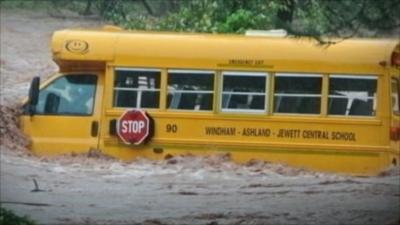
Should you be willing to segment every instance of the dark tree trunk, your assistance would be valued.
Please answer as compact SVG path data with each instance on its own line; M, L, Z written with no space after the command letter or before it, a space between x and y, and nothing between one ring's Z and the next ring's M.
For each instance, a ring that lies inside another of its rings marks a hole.
M90 15L92 14L91 9L92 4L93 0L87 0L87 3L85 9L83 13L83 15Z
M284 28L291 24L293 20L293 17L295 9L295 1L293 0L284 0L282 1L285 7L277 12L277 23L275 24L277 28Z
M142 0L142 2L146 9L149 14L153 16L154 14L153 10L152 9L147 0Z

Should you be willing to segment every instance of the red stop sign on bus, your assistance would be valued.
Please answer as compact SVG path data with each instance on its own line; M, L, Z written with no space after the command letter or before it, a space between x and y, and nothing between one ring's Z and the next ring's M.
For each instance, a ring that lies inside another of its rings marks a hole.
M150 124L150 120L144 111L140 110L129 110L124 112L117 122L117 133L121 140L126 144L131 144L138 145L142 143L149 136Z

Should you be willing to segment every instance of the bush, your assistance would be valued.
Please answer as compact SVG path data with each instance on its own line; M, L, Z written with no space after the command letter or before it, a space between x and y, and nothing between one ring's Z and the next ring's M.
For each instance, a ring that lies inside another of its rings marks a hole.
M283 29L293 36L310 36L319 39L324 36L333 36L347 38L355 36L388 36L398 37L400 18L397 14L400 10L399 0L387 0L383 1L371 0L356 1L352 0L334 0L328 1L310 0L186 0L79 0L0 0L0 6L4 8L45 9L50 13L60 14L63 9L75 12L81 15L92 15L128 29L174 31L221 33L243 33L247 30L254 29L260 30Z
M32 220L29 217L25 216L22 217L17 215L10 210L8 210L2 207L0 207L0 224L3 225L35 225L36 223Z

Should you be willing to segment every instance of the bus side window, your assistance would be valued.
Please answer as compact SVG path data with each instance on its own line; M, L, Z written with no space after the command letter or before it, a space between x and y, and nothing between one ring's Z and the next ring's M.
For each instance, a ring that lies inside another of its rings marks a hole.
M199 111L202 110L213 110L213 104L214 76L214 72L212 71L183 70L168 70L168 88L167 105L168 109L189 110Z
M400 80L396 78L392 78L392 84L391 82L392 91L391 95L392 101L392 110L394 114L399 115L400 113Z
M66 75L57 79L40 91L39 96L38 103L36 107L36 113L43 115L91 115L93 110L94 100L97 78L95 75L79 74L73 75Z
M275 77L274 111L276 113L284 113L307 114L319 114L320 112L321 97L322 83L322 75L316 74L299 74L281 73L277 73Z
M377 77L371 76L360 76L338 75L331 75L329 82L328 112L329 115L357 116L371 116L375 115L376 107L376 97L377 81Z
M221 103L221 110L225 112L265 112L266 110L265 106L266 96L266 84L268 73L244 72L223 72L223 83Z
M341 115L345 115L346 113L347 108L347 104L348 100L343 98L333 98L329 100L329 112L330 114Z
M159 108L160 84L160 77L161 73L160 70L154 69L131 69L119 68L115 70L114 90L114 94L113 107L140 108Z

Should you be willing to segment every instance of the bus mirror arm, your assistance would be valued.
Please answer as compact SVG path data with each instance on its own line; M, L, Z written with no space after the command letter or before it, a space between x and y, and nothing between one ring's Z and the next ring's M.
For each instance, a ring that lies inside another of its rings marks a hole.
M33 116L36 112L36 106L38 102L39 93L40 77L37 76L32 79L29 91L29 101L28 99L29 112L30 116Z

